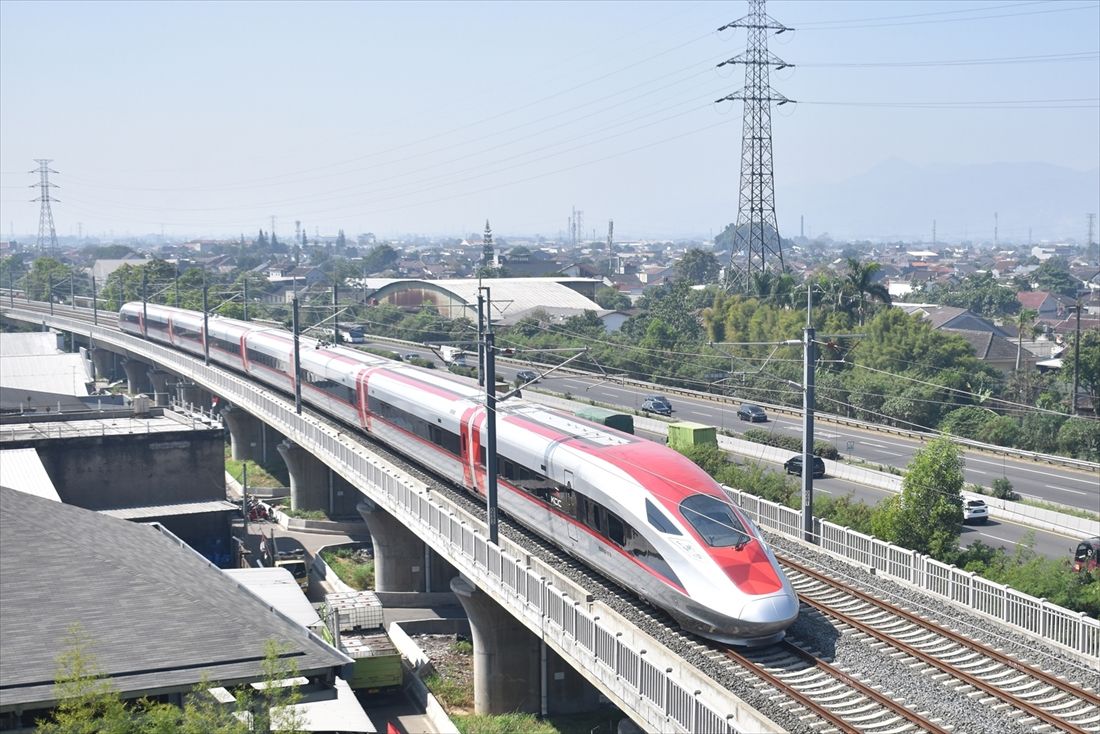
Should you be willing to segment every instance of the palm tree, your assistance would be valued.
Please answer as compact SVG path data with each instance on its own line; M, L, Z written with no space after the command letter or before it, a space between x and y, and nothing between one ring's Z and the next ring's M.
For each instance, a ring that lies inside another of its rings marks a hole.
M857 311L859 315L859 324L863 326L865 319L865 305L868 298L876 299L887 305L891 305L891 298L887 288L880 283L873 282L874 274L881 268L881 264L876 262L863 263L856 258L849 257L847 261L848 271L846 282L857 302Z
M1038 316L1038 312L1032 309L1023 308L1012 321L1014 322L1018 329L1018 348L1015 365L1015 371L1019 372L1021 364L1022 348L1022 342L1025 329L1031 331Z

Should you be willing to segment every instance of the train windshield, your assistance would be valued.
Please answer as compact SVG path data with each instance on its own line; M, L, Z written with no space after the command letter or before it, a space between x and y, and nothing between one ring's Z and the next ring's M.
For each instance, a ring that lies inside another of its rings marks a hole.
M740 548L750 541L752 536L748 532L730 505L710 495L698 494L681 501L680 510L683 516L699 534L706 543L713 547L733 547Z

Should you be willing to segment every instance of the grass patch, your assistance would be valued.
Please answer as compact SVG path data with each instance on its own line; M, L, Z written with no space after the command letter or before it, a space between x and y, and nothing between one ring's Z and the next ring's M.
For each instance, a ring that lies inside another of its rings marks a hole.
M515 713L491 716L481 715L456 715L451 719L462 734L614 734L616 730L616 720L623 717L615 711L602 710L588 713L549 717L548 719L540 719L532 714Z
M288 517L311 520L328 520L329 518L326 512L322 510L311 510L293 509L282 507L279 509Z
M449 709L468 709L473 706L474 694L472 683L465 685L434 673L425 677L423 681L429 689L443 705ZM525 729L506 730L488 729L471 729L467 731L487 734L491 731L512 731L519 732L528 731ZM467 718L492 720L499 717L462 717Z
M355 556L356 550L348 548L339 548L341 549L322 551L321 556L325 563L332 569L342 581L357 590L373 590L375 569L373 560L369 561L360 561Z
M238 482L243 482L243 466L247 464L248 472L248 485L251 489L255 487L268 488L279 488L285 486L280 480L254 461L250 460L240 461L231 458L231 448L227 445L224 452L225 458L225 470L233 476Z

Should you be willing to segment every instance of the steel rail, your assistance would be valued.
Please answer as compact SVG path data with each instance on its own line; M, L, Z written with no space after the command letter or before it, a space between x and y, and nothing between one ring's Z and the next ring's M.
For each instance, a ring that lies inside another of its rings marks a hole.
M844 584L788 558L779 557L780 563L831 587L842 590L847 596L856 598L986 656L997 662L1033 677L1043 683L1081 698L1100 707L1100 698L1096 693L1079 688L1048 673L1015 660L992 648L928 621L908 611ZM1087 734L1087 731L1037 706L917 648L850 615L800 593L799 598L801 602L862 632L902 651L909 655L1005 702L1046 723L1076 734Z
M843 683L888 711L917 726L918 730L935 734L949 734L952 730L941 727L853 677L830 663L786 640L778 644L791 654ZM827 721L841 731L856 734L865 730L848 722L843 718L767 669L761 664L733 648L724 648L721 653L736 663L746 668L785 695L791 697L815 715Z

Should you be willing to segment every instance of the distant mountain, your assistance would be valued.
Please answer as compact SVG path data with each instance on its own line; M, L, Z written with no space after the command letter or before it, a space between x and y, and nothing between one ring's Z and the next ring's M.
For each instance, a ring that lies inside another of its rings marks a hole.
M1100 212L1100 169L1081 171L1044 163L998 163L978 165L934 165L922 167L892 158L855 177L832 184L802 184L785 187L777 180L777 208L783 237L797 236L798 216L804 214L808 235L816 236L828 232L833 238L930 240L933 218L937 225L937 240L985 242L993 240L994 212L999 214L999 242L1026 243L1030 226L1033 240L1085 239L1087 231L1086 212Z

